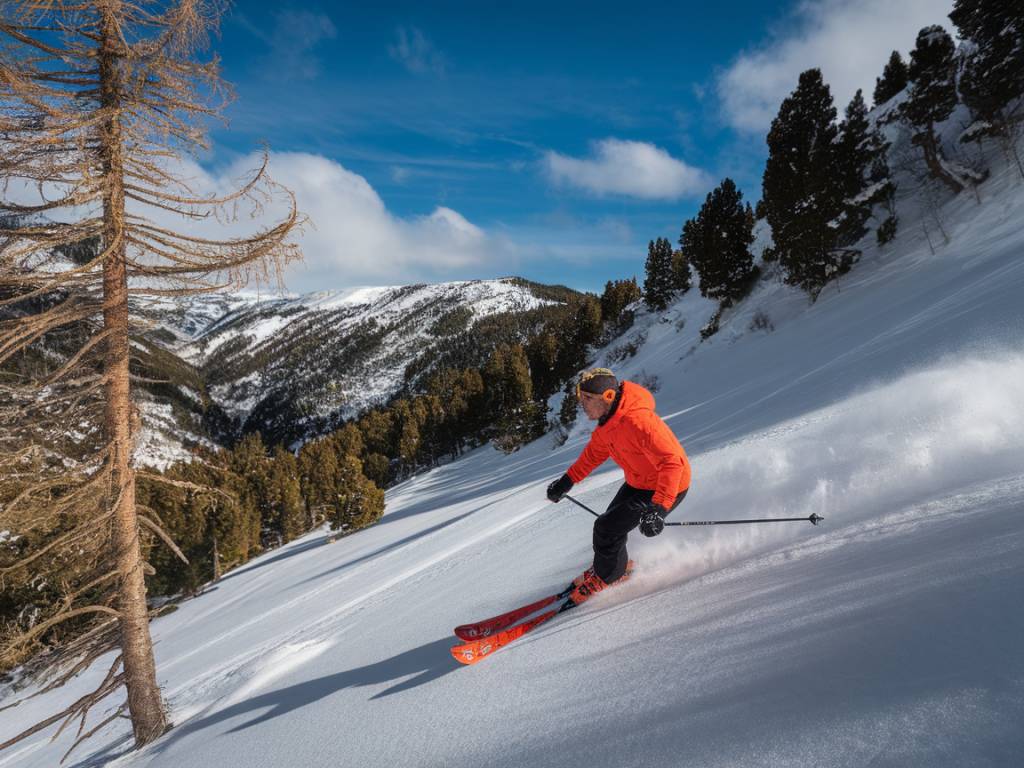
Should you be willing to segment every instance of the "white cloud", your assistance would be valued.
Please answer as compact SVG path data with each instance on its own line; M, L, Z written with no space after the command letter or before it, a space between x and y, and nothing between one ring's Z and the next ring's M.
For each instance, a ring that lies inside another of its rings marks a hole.
M392 214L366 179L325 157L300 153L274 153L271 159L270 171L274 179L295 192L300 209L311 218L312 225L299 240L306 259L288 275L288 290L301 291L358 284L394 284L446 278L454 271L480 268L504 254L509 255L513 247L502 238L492 237L450 208L438 207L428 215L403 217Z
M614 219L584 220L545 220L511 227L498 223L484 230L450 207L440 206L423 215L401 216L391 211L366 179L327 157L303 153L271 153L269 170L274 180L294 192L300 210L309 217L310 223L296 238L305 259L286 268L286 289L298 293L363 285L389 285L447 281L519 274L529 265L565 265L566 283L573 284L587 277L586 270L603 261L622 261L623 254L634 253L640 269L646 245L632 242L633 234L627 222ZM236 210L237 218L214 217L187 220L171 212L128 201L130 211L151 219L157 226L197 237L216 239L248 236L281 220L288 207L280 195L250 219L251 206L243 202ZM252 154L239 158L226 167L209 170L188 158L172 164L167 171L184 180L195 197L222 196L238 189L260 165L260 155ZM38 205L40 192L15 179L0 194L1 199ZM57 211L61 219L73 220L87 213L80 210ZM61 189L47 189L48 197L58 197Z
M718 78L717 91L726 122L741 131L762 132L767 130L783 99L795 89L800 72L813 67L821 68L825 81L830 85L839 115L859 87L869 104L876 79L882 72L892 50L900 50L905 58L914 45L917 33L922 27L934 24L949 24L947 15L952 8L951 0L802 0L795 9L782 32L760 47L745 52Z
M402 64L415 75L433 74L437 76L444 76L447 64L445 57L419 29L414 27L407 28L401 27L396 30L397 41L388 47L388 54L395 60Z
M303 251L303 262L291 265L284 274L288 291L301 292L369 284L386 285L469 278L481 272L513 274L522 253L506 235L488 233L451 208L440 206L428 214L404 217L392 213L366 179L327 157L303 153L270 153L269 172L274 181L294 192L299 210L309 218L309 224L295 239ZM129 209L154 221L159 226L194 236L216 239L246 236L281 221L288 209L285 195L276 196L251 218L252 207L244 201L225 215L190 221L172 212L129 201ZM225 195L239 188L260 165L261 155L252 154L239 158L225 168L209 171L188 157L173 164L169 171L186 181L194 196ZM20 183L10 185L0 198L34 205L40 201L38 192ZM75 218L85 211L60 210L61 218ZM53 189L50 196L55 198L60 190Z
M574 158L549 150L544 157L545 172L554 183L575 186L596 195L614 194L649 199L674 199L701 191L709 185L709 178L706 173L672 157L668 152L650 143L609 139L594 143L591 157L583 159Z

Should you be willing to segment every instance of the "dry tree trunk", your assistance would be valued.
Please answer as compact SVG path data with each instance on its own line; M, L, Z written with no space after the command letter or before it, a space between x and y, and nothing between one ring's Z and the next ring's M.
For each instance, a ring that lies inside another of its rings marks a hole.
M172 540L136 501L137 472L132 463L139 413L133 408L130 372L130 295L189 295L275 276L300 252L289 236L303 223L292 194L266 176L267 156L242 187L225 195L195 193L174 169L181 153L207 147L203 121L218 114L231 96L215 60L197 60L224 9L220 0L159 3L102 0L66 3L47 0L0 0L0 128L3 135L0 174L29 181L38 188L40 201L29 205L8 201L0 188L4 235L0 240L0 313L0 363L32 348L45 359L38 374L18 372L0 390L0 444L17 450L0 452L0 519L39 536L38 546L12 565L0 567L0 578L46 565L67 590L44 623L1 639L0 662L7 662L42 644L42 634L63 621L80 618L83 633L37 662L36 668L56 670L52 691L120 642L121 654L101 688L56 716L67 723L86 716L91 707L126 684L136 747L152 741L167 728L149 634L142 533L145 527L184 559ZM155 209L197 223L218 212L233 220L236 205L250 203L254 217L281 197L288 207L283 220L241 237L202 237L158 225L144 214ZM102 250L83 264L66 265L55 249L79 246L98 237ZM0 751L57 720L51 718L0 745ZM49 373L46 344L57 344L58 370ZM95 612L113 617L88 623L82 618ZM55 198L43 193L50 183L63 191ZM49 218L56 211L65 211L70 221ZM26 466L33 454L49 462ZM95 333L94 322L101 311L103 329ZM159 481L192 486L158 476Z
M124 150L120 112L121 86L118 69L120 35L117 20L120 10L120 0L114 0L104 6L99 61L101 104L107 114L102 133L102 151L106 186L103 202L104 245L106 252L103 274L104 330L107 334L105 362L106 388L105 429L111 445L112 472L109 494L114 501L113 544L120 579L118 601L123 662L129 709L136 745L141 746L155 739L166 730L166 718L156 676L146 599L146 591L135 499L135 479L131 465L133 448L129 363L130 358L127 268L127 242L125 237Z

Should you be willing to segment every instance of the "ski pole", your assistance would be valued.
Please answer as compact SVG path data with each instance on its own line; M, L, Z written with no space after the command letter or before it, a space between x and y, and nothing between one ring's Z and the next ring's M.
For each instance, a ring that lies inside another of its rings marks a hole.
M599 514L571 496L567 493L562 496L569 500L578 506L582 508L590 513L596 517L600 516Z
M745 519L740 520L714 521L665 522L665 526L689 526L712 525L739 524L796 521L805 521L817 525L821 520L826 519L814 513L807 517L785 518ZM568 494L564 494L564 498L566 498L578 506L589 512L596 517L600 515L590 508Z
M680 522L666 522L665 526L689 526L712 525L760 523L796 521L808 521L815 525L826 518L813 513L807 517L781 518L748 519L721 521L702 521Z

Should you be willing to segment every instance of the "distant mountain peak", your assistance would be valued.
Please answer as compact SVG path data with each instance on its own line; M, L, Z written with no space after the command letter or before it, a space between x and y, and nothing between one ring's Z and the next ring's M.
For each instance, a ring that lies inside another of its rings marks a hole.
M564 303L575 291L533 283L514 277L426 284L351 287L293 295L262 296L254 294L212 295L156 303L167 348L197 368L206 383L208 396L235 423L235 430L259 430L269 442L300 442L332 428L372 406L382 404L441 365L481 365L499 341L525 340L526 329L536 324L535 316L549 306Z

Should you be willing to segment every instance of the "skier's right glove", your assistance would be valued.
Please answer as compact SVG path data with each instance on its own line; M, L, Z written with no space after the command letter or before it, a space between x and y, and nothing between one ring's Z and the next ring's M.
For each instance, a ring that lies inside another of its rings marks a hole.
M551 502L555 503L559 502L568 491L572 488L574 484L567 474L563 474L563 476L556 481L552 482L547 488L547 497Z
M656 536L662 532L665 526L664 517L669 513L662 507L652 502L644 505L640 515L639 529L642 534L647 537L652 537Z

